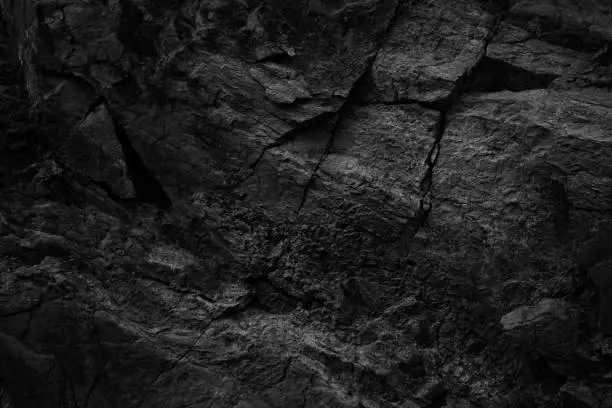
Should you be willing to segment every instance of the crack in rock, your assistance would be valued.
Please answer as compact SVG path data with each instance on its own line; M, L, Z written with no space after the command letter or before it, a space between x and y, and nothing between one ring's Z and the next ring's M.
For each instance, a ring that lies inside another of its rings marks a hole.
M142 158L133 146L126 128L122 121L119 111L113 106L119 98L111 88L103 88L95 79L83 74L64 71L57 71L46 68L42 68L42 73L51 76L76 81L86 86L90 89L97 95L97 99L89 106L86 116L101 105L104 105L111 119L116 136L121 146L129 177L133 184L136 196L140 201L151 203L162 209L169 209L172 205L171 200L154 174L153 171L146 166Z
M484 40L484 44L478 59L472 68L464 73L464 75L458 79L455 86L448 99L442 103L442 107L437 109L440 113L436 128L434 138L435 140L425 160L426 170L425 174L420 183L420 187L422 194L419 204L416 228L411 233L412 237L408 248L408 252L414 238L427 223L432 207L431 192L433 184L434 170L441 151L441 142L445 133L448 123L448 115L460 102L463 95L472 90L473 85L480 71L481 66L485 60L488 47L504 19L505 14L496 15L491 29L488 35Z
M107 371L107 367L109 363L103 348L97 328L94 320L94 316L97 310L93 310L90 320L91 327L91 331L97 346L102 364L102 371L98 375L106 379L110 392L110 403L111 407L115 408L119 406L117 398L117 394L114 388Z

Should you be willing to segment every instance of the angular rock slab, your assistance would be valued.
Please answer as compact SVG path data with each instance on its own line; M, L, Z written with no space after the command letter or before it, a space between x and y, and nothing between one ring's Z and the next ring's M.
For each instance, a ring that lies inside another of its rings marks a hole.
M427 102L444 102L448 100L464 78L474 68L485 53L486 41L493 31L494 17L486 12L475 1L467 0L451 3L437 0L424 2L406 2L400 9L399 14L373 64L368 85L364 91L363 99L372 102L412 101Z
M435 143L435 133L440 113L415 105L373 105L362 107L354 107L347 111L335 129L330 152L322 161L299 216L305 221L324 224L343 218L350 219L360 228L389 242L397 238L418 219L421 200L424 193L421 182L427 171L426 160Z
M585 234L594 218L604 216L612 209L612 166L609 159L612 155L612 138L608 130L612 124L612 103L605 91L541 91L518 92L504 92L466 97L456 111L449 116L449 123L440 143L441 153L434 170L433 195L434 206L429 222L441 231L449 228L457 232L450 235L463 236L467 233L482 245L509 242L520 246L533 245L547 241L559 242L569 236L578 239Z
M543 356L551 358L564 356L575 351L577 343L577 322L569 305L562 300L554 299L545 299L532 306L522 306L501 317L501 322L503 329L527 350L533 350Z
M596 66L591 54L552 44L537 38L527 30L518 26L502 22L495 36L487 46L486 54L474 75L474 80L470 87L471 92L496 92L504 90L519 91L534 89L546 89L552 86L557 87L582 87L602 83L612 74L611 70Z
M237 185L249 175L249 167L261 154L264 148L289 131L320 115L337 111L377 50L379 37L387 28L396 10L398 0L370 0L365 2L333 5L301 1L288 3L275 0L264 1L186 2L178 13L155 2L133 2L126 0L100 5L70 3L63 9L49 4L44 7L44 27L49 33L49 40L41 52L46 70L85 73L100 85L112 87L118 97L112 99L113 109L121 114L133 146L173 199L198 187ZM81 39L87 47L77 47L68 59L71 29L74 39ZM151 109L151 101L158 97L164 109ZM91 36L96 33L101 34L95 41ZM102 17L98 20L91 18L96 14Z

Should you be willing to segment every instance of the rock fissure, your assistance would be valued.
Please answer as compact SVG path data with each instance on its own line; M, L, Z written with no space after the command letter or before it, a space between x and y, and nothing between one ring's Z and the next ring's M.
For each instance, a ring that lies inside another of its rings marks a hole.
M427 108L438 111L439 115L434 132L434 142L425 159L425 173L419 184L421 195L419 202L419 206L416 225L412 228L410 232L412 236L409 241L408 252L414 238L427 223L432 207L432 200L431 193L434 180L434 170L440 154L441 147L441 143L447 128L449 114L460 101L465 93L472 91L472 86L478 75L478 71L486 57L487 49L490 42L496 34L504 18L504 14L497 14L488 35L484 40L484 44L479 58L471 69L459 78L448 99L438 102L419 104Z
M110 116L116 137L121 147L129 178L133 184L137 199L141 202L154 204L162 209L169 209L172 205L171 200L153 173L145 164L143 160L131 143L129 135L119 116L119 114L113 106L112 101L107 92L97 85L95 79L83 75L65 71L58 71L47 69L42 69L43 73L50 76L76 81L81 84L87 86L96 96L96 100L89 106L86 116L102 105L106 108ZM103 183L97 185L107 191ZM121 200L121 202L131 202L132 200ZM112 198L119 198L114 194Z
M162 209L169 209L172 205L171 200L153 173L144 163L142 159L130 142L128 133L116 115L111 115L117 137L122 147L129 177L132 181L137 196L141 201L153 204ZM107 99L106 104L107 109L111 112L113 112Z
M396 0L393 13L386 27L377 40L377 49L369 59L365 69L353 84L351 89L347 97L343 102L341 106L335 114L336 116L325 147L312 171L304 189L297 209L295 214L299 215L307 199L310 190L316 180L317 174L321 165L332 149L335 138L339 125L342 121L347 109L357 104L359 100L359 93L361 90L362 84L369 73L379 51L396 21L399 14L401 4L400 0Z
M503 61L498 61L485 57L477 68L479 72L475 75L475 79L470 87L470 91L488 93L498 92L506 90L516 92L540 89L548 89L553 81L560 77L557 74L539 73L520 68Z
M368 74L371 66L376 58L376 53L371 56L366 68L359 78L354 83L349 93L341 106L336 113L325 146L314 167L307 182L302 194L299 205L295 213L299 215L307 199L310 190L316 181L318 170L331 151L340 126L346 115L346 112L358 103L359 97L358 95L364 80Z
M325 159L328 155L333 145L334 137L335 139L336 128L342 117L342 113L339 111L335 120L334 126L330 132L330 135L327 141L324 149L317 161L304 188L296 214L299 215L307 199L310 190L316 181L317 173L319 169L321 164Z
M285 133L274 141L265 146L258 157L249 167L252 169L256 168L259 163L267 151L273 148L280 147L295 140L296 137L303 132L309 129L315 128L331 118L337 113L335 112L327 112L303 122L298 126Z

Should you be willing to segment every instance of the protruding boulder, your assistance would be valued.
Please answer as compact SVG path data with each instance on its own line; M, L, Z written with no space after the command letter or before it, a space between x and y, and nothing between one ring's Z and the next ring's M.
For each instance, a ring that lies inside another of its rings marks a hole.
M570 305L559 299L545 299L532 306L522 306L504 315L501 319L503 330L516 340L526 351L531 351L538 355L551 358L564 356L574 351L577 343L577 323L571 309Z

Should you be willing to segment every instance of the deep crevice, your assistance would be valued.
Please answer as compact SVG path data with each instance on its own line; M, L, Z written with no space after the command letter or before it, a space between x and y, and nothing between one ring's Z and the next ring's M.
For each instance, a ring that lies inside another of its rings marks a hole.
M420 183L420 189L423 195L422 198L426 197L430 191L432 185L433 171L438 159L440 150L440 142L446 130L447 118L448 111L441 111L438 119L434 133L434 142L425 160L425 163L427 167L426 172Z
M288 54L283 52L275 53L272 54L257 60L258 63L275 63L281 65L288 66L292 65L293 57Z
M460 101L463 95L474 90L475 86L479 80L479 74L484 70L482 66L486 59L486 53L489 43L495 35L505 17L510 5L510 1L503 1L500 7L495 10L496 19L492 26L489 36L485 40L481 56L471 69L465 72L456 82L455 86L452 90L447 98L441 99L432 103L418 103L423 107L439 111L440 115L438 119L434 133L434 142L425 160L426 169L423 177L420 182L421 197L419 203L419 207L416 220L416 225L408 225L406 228L414 227L412 231L408 246L409 251L415 236L426 225L432 209L431 196L431 191L433 183L433 175L436 164L440 154L440 143L446 131L448 120L448 115Z
M171 200L151 170L147 167L142 159L130 142L128 134L126 130L117 117L112 112L107 100L106 99L105 104L111 116L116 136L120 143L122 148L129 177L133 184L137 198L143 202L151 203L162 209L169 209L172 205Z
M127 131L121 122L118 113L112 107L108 98L102 89L98 89L94 80L81 74L63 71L57 71L46 69L41 69L44 74L57 78L75 81L93 91L96 96L95 100L89 107L85 116L91 113L99 107L103 105L106 109L112 121L115 134L121 146L127 170L128 176L132 182L136 193L136 200L145 203L149 203L154 205L161 209L169 209L172 205L171 200L152 171L146 165L136 150L132 145ZM121 203L127 203L133 201L129 199L123 199L113 193L108 195L112 199ZM109 194L110 188L105 183L99 182L93 182Z
M333 128L330 132L330 135L328 140L323 151L310 175L309 179L305 187L298 207L296 213L299 214L305 203L310 189L315 183L318 171L322 163L328 155L333 145L338 124L342 117L342 113L340 111L344 106L338 111L337 116L334 120Z
M541 74L529 71L519 67L500 61L485 57L477 67L474 74L474 80L471 84L470 91L475 92L497 92L506 90L515 92L538 89L547 89L553 81L560 76L552 74Z

